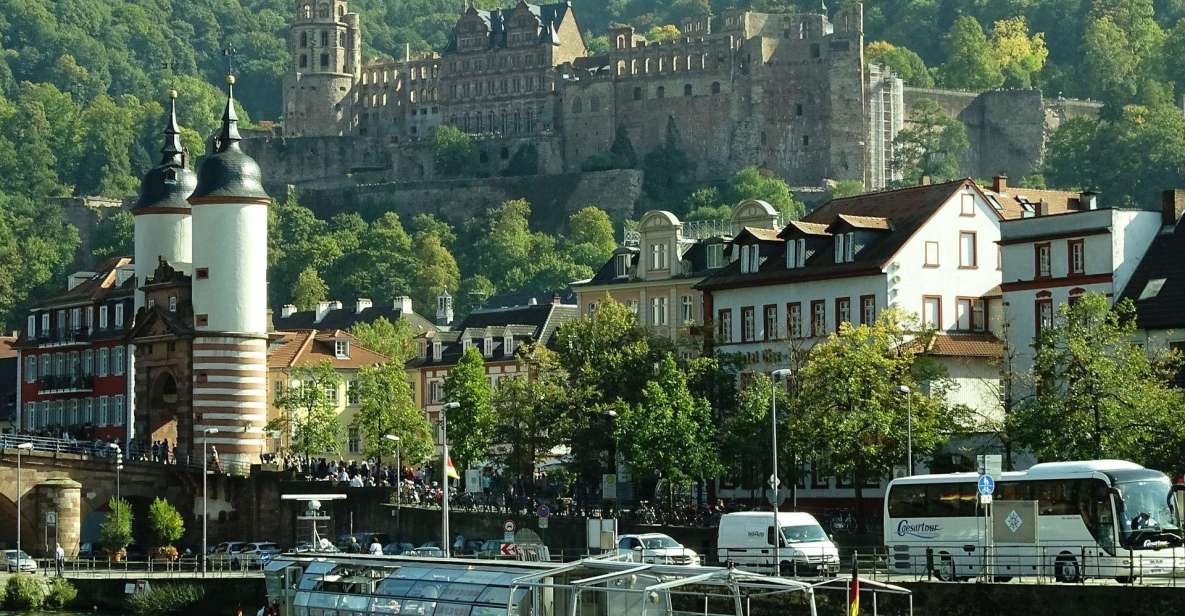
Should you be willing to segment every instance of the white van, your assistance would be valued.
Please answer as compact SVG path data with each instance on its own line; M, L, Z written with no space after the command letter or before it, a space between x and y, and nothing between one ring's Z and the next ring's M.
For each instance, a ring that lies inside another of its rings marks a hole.
M839 556L837 547L812 515L800 512L778 512L777 518L781 539L780 547L776 550L782 575L826 576L838 571ZM742 569L757 572L772 573L775 555L774 539L774 512L753 512L726 513L720 520L717 541L718 558L721 563L731 563Z

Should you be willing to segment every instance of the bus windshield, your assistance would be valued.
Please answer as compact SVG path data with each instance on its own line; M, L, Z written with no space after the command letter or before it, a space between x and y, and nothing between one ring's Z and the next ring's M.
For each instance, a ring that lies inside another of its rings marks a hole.
M1131 545L1137 542L1151 539L1150 535L1166 533L1179 536L1179 529L1176 522L1176 517L1169 503L1171 488L1170 482L1166 479L1120 482L1115 485L1122 503L1122 521L1121 528L1127 544Z

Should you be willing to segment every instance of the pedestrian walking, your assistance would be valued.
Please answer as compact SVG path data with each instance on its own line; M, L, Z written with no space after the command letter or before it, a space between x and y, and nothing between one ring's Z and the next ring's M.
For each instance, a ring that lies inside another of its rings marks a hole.
M57 542L54 556L57 575L61 578L63 575L64 564L65 556L65 552L61 544Z

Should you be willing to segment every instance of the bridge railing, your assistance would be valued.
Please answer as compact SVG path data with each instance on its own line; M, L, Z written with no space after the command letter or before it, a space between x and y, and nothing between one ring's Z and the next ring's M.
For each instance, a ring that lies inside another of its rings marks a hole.
M51 437L13 434L0 434L0 450L14 449L19 445L27 443L32 444L33 451L74 454L114 461L117 451L108 441L84 441ZM122 451L125 463L143 463L186 468L200 472L202 467L201 459L177 460L166 460L153 457L150 450L134 445L129 450ZM251 463L227 461L211 462L206 466L208 473L247 476L251 473Z

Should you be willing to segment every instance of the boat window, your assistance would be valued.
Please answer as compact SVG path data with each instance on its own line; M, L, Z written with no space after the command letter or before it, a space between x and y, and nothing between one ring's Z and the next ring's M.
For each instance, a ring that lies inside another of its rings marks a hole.
M443 603L438 603L434 612L434 616L470 616L471 606L463 604Z

